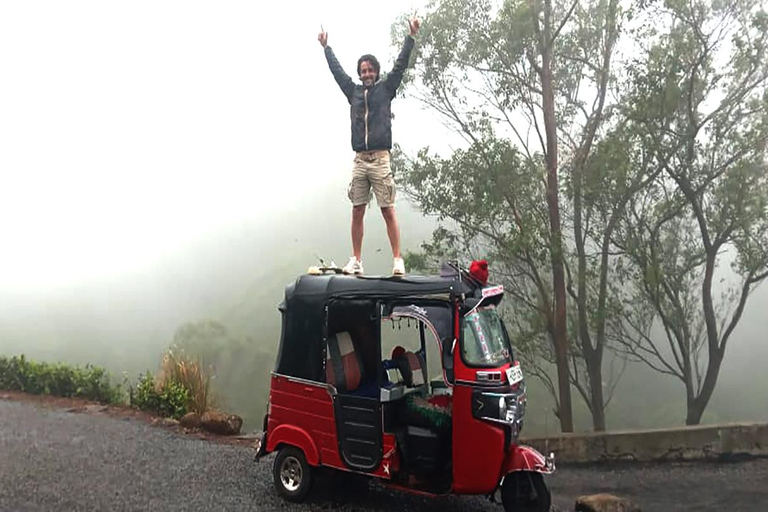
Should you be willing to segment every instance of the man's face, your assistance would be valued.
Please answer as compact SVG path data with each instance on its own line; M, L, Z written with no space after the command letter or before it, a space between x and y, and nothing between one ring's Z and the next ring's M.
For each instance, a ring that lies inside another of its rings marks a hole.
M371 63L367 61L363 61L360 66L360 78L364 86L368 87L372 86L375 82L377 73L375 69Z

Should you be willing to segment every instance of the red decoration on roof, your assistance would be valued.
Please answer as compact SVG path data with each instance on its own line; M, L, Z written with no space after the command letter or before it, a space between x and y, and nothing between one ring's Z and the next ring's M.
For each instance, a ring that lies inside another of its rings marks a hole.
M470 275L479 281L483 286L487 284L489 275L488 264L486 260L476 260L471 263L469 270Z

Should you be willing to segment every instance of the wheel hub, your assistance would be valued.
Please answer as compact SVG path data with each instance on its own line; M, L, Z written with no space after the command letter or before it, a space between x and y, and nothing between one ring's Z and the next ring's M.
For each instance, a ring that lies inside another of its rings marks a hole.
M300 462L294 456L288 456L282 463L280 469L280 476L281 482L285 489L291 492L295 492L300 487L302 479L302 470Z

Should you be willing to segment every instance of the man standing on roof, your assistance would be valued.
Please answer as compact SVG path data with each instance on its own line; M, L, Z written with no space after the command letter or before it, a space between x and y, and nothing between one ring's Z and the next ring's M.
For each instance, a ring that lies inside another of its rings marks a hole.
M394 259L393 275L405 275L404 263L400 253L400 234L394 207L395 197L395 185L390 166L390 151L392 146L391 123L391 103L401 82L415 43L414 39L421 23L415 18L409 21L410 32L392 70L380 81L380 64L373 55L365 54L357 62L357 72L362 84L357 84L345 73L327 42L328 34L323 31L317 37L323 47L328 64L333 76L350 103L352 149L356 152L348 194L353 205L351 231L353 254L343 271L348 274L363 274L361 257L365 211L372 188L385 221Z

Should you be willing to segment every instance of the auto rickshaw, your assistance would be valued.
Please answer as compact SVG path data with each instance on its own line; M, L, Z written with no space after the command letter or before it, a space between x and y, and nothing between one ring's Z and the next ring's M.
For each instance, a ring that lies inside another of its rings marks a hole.
M526 403L526 385L498 310L504 287L487 285L455 264L444 264L439 276L371 277L330 274L304 275L285 288L285 299L278 308L282 314L282 331L275 369L271 376L269 403L257 457L277 451L272 472L276 489L287 501L300 502L307 497L319 466L375 477L386 485L406 491L431 494L483 494L494 500L499 489L505 511L549 511L550 493L542 475L554 472L554 455L546 457L530 447L518 444Z

